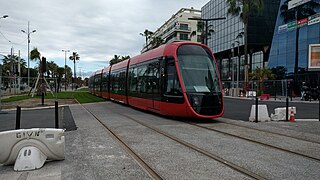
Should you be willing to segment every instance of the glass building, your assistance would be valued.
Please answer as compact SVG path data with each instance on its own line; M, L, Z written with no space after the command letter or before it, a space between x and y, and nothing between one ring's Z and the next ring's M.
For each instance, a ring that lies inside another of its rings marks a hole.
M239 16L233 16L228 13L229 6L227 5L226 0L212 0L202 7L202 18L206 19L222 17L226 17L226 20L208 21L209 27L213 32L208 38L208 46L213 50L216 59L218 63L222 81L226 81L235 82L235 80L244 81L244 66L245 62L244 53L244 25ZM266 67L270 49L271 42L276 20L276 16L279 5L279 0L269 0L264 2L264 11L258 15L250 15L248 23L248 58L249 72L259 67Z
M319 86L320 68L320 58L318 50L320 47L320 0L291 0L299 4L288 3L288 0L281 0L278 10L276 23L268 63L270 68L281 68L285 70L288 79L292 79L294 83L297 92L303 81L313 87Z

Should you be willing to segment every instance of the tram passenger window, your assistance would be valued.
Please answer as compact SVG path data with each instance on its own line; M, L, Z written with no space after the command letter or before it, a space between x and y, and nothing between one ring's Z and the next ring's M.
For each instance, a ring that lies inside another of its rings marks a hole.
M146 80L145 76L147 68L146 66L142 66L138 67L138 76L137 91L141 93L146 93Z
M137 72L137 68L133 68L131 69L130 70L130 75L129 73L130 79L130 92L137 92L137 87L138 79Z
M182 92L181 88L177 75L175 64L173 59L171 60L170 58L167 63L167 77L166 82L165 95L178 96L182 96Z
M160 92L159 89L159 81L160 77L159 68L159 63L155 63L153 67L153 74L152 78L153 76L152 80L153 92L154 94L158 94Z
M152 81L153 77L153 64L148 64L146 71L144 75L146 83L146 92L150 94L152 93L152 87L153 81L152 83L153 79Z

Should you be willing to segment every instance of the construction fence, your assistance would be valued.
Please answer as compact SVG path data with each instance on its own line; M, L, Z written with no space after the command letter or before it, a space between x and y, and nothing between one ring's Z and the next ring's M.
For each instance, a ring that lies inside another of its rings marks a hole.
M41 77L33 78L35 77L29 78L29 86L28 83L28 78L26 77L14 77L2 76L0 79L0 93L1 97L10 96L15 95L37 93L38 88L41 88L45 90L45 92L57 92L59 87L60 90L64 84L62 83L58 86L56 78L44 78L42 79Z

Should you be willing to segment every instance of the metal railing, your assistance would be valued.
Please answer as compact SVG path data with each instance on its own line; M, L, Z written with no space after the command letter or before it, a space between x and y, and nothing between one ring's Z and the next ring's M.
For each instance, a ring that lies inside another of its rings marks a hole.
M266 80L262 81L248 81L250 82L246 83L243 81L239 81L237 86L236 82L232 83L231 81L222 81L222 85L223 91L225 96L240 97L238 96L255 97L259 96L262 94L269 94L271 98L272 97L276 98L292 96L292 81L290 80ZM297 95L295 96L299 96L301 95Z

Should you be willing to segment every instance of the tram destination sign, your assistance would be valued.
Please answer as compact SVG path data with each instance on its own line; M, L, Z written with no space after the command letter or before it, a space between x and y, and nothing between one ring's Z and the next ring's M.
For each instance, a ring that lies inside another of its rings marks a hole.
M292 0L288 2L288 10L296 7L308 2L312 0Z

